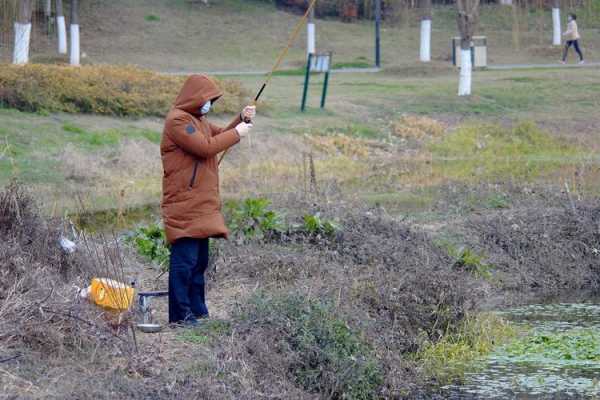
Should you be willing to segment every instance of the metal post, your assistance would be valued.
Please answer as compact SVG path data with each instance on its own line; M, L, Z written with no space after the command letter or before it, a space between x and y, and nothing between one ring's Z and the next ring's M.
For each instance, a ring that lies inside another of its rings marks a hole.
M381 14L381 0L375 0L375 63L377 68L381 68L380 40L380 36Z
M330 72L328 69L325 74L323 88L320 107L322 109L324 109L325 105L326 97L327 93L329 76Z
M301 105L301 112L304 112L306 103L308 88L309 84L310 72L311 65L313 54L309 54L308 57L308 62L307 62L305 78L303 93Z

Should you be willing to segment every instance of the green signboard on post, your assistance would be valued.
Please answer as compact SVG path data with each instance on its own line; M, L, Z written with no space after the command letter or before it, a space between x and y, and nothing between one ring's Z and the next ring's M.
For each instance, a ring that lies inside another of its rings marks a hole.
M304 85L301 106L301 111L304 112L306 107L306 103L310 78L311 73L325 73L320 106L322 110L325 106L330 71L332 56L332 52L327 53L312 53L308 55Z

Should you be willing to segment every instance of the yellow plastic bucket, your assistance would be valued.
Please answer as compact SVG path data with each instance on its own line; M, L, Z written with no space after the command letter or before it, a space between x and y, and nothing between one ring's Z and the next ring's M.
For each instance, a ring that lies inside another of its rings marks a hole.
M111 279L103 278L93 278L91 283L89 296L94 303L104 308L119 311L124 311L130 308L133 301L134 294L134 290L132 287L120 282Z

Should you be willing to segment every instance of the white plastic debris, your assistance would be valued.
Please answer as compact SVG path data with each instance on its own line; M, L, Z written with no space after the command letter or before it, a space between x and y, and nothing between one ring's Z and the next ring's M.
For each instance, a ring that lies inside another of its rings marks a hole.
M76 244L72 241L64 237L61 237L59 243L63 250L68 253L74 253L76 249Z
M83 299L86 299L90 298L91 290L91 286L89 286L85 288L79 289L79 297Z

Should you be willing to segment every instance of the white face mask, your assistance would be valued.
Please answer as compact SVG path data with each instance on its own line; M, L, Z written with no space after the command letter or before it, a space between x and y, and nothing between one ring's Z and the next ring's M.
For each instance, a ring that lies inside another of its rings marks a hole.
M200 113L204 115L206 114L210 111L211 107L211 101L207 101L202 107L200 111L202 112Z

